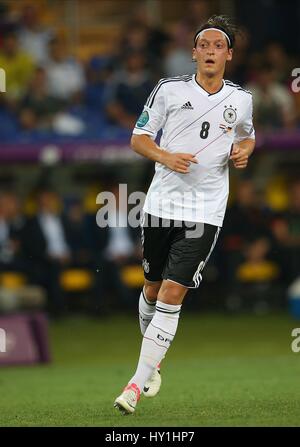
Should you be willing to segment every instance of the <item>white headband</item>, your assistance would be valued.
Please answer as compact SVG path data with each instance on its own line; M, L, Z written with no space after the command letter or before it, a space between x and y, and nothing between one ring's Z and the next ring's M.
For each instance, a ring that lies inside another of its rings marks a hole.
M228 35L222 30L218 28L204 28L206 29L202 30L196 35L195 40L195 45L197 41L197 40L201 35L203 33L208 30L213 30L221 32L226 38L228 42L229 46L230 49L232 45L231 46L231 41Z

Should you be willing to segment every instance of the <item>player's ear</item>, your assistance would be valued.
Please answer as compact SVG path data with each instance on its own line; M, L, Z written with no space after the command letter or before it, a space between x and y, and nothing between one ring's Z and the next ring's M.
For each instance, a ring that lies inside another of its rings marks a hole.
M192 53L192 61L195 62L196 62L196 50L197 49L193 48Z
M227 59L225 60L230 61L232 60L233 53L233 49L231 47L229 50L228 48L228 52Z

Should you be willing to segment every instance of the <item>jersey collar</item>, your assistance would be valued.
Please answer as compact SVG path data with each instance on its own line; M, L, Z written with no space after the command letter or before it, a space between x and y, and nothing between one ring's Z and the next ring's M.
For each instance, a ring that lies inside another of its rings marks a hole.
M214 99L216 97L221 93L222 93L225 85L225 82L223 78L222 80L222 85L220 89L216 92L214 93L210 93L205 90L198 82L196 79L196 74L194 74L193 77L193 83L197 90L205 96L210 99Z

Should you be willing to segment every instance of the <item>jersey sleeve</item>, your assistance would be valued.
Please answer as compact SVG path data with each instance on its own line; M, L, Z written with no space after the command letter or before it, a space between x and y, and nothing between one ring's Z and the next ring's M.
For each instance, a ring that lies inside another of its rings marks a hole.
M245 139L255 139L255 132L253 124L253 105L252 96L248 95L250 96L250 100L248 100L243 118L240 121L235 128L234 142L238 143L239 142Z
M133 133L139 135L145 134L150 136L154 140L156 137L159 130L164 126L166 119L166 97L164 85L161 80L155 87L150 94L144 107L143 111L137 121L134 128Z

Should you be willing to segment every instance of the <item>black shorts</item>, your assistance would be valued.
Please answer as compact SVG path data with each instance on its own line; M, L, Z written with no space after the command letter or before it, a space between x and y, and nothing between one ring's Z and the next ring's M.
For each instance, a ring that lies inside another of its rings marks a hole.
M220 231L220 227L208 224L196 223L164 219L144 213L141 220L141 237L143 248L143 263L144 275L146 279L153 282L165 279L178 283L189 288L198 288L202 279L201 274L215 246Z

